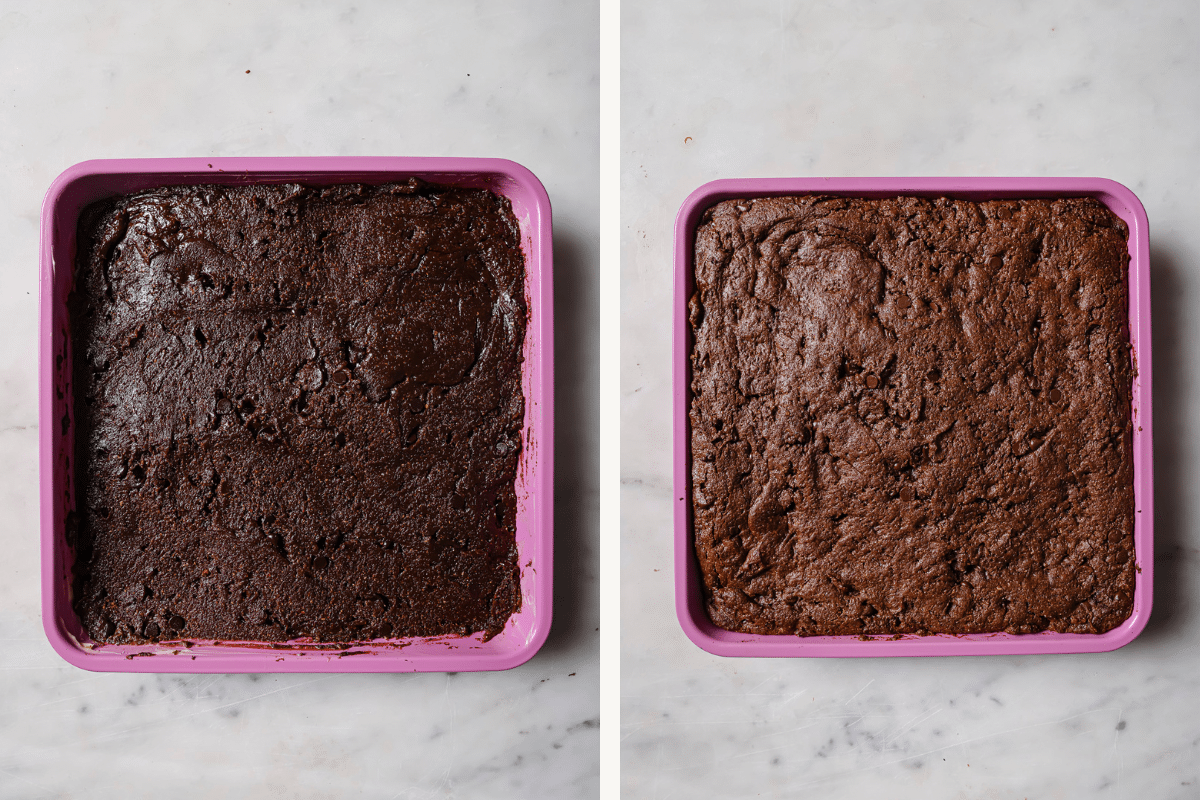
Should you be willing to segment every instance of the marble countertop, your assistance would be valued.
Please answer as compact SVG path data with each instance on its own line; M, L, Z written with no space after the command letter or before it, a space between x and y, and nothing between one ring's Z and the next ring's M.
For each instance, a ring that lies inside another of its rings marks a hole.
M6 174L0 214L0 441L0 798L152 797L423 798L594 798L598 782L598 591L596 450L598 201L598 24L595 6L541 0L503 7L484 2L315 4L68 3L42 4L0 2L0 152ZM442 155L507 157L527 166L544 182L554 206L557 313L557 507L555 620L548 643L531 662L510 672L412 675L174 676L93 674L68 666L50 649L40 623L36 371L38 227L42 197L53 178L72 163L91 158L187 155Z
M1194 797L1200 794L1197 580L1200 511L1187 487L1200 478L1199 398L1193 389L1200 362L1184 345L1199 333L1200 269L1193 254L1200 252L1200 96L1194 85L1200 70L1200 8L1188 3L794 3L679 2L627 4L622 13L622 465L622 785L630 798L855 798ZM1100 655L918 659L804 660L724 659L708 655L684 638L673 603L670 396L672 228L677 208L694 188L717 177L855 175L1082 175L1115 178L1140 195L1150 218L1154 361L1156 582L1153 617L1142 636L1124 649Z

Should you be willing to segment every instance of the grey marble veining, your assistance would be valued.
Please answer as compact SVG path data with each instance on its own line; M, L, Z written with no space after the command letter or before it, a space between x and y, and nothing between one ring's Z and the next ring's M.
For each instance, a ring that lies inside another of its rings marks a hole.
M626 5L623 11L622 314L622 783L629 798L919 798L1186 798L1200 796L1197 582L1200 542L1192 485L1200 476L1196 384L1200 251L1200 135L1199 55L1200 11L1193 3L726 3L705 1ZM1102 655L930 659L798 660L720 659L690 644L674 619L671 552L670 350L672 227L679 204L698 185L714 178L823 175L1095 175L1117 179L1138 193L1149 213L1152 265L1156 498L1156 591L1148 631L1125 649Z
M542 1L503 6L484 2L404 3L105 4L0 2L0 151L5 173L0 215L0 552L0 798L160 797L286 798L594 798L598 779L598 633L596 437L597 113L598 28L595 5ZM52 179L69 165L90 158L186 155L443 155L508 157L527 166L546 184L555 212L558 371L556 620L548 644L530 663L509 672L447 675L158 676L89 674L69 666L52 652L41 630L38 561L36 362L38 223L42 197Z

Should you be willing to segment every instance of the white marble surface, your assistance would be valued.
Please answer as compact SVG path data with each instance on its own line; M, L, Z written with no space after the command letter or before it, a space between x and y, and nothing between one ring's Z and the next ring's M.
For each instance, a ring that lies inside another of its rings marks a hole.
M183 797L252 798L587 798L596 796L598 777L598 643L596 431L597 122L598 48L595 4L547 1L503 4L467 2L252 3L0 3L0 152L5 178L0 197L0 548L0 798ZM531 662L508 673L398 676L151 676L91 674L69 666L50 651L39 620L36 377L37 226L43 193L59 171L82 159L106 157L206 155L350 155L492 155L521 161L543 180L555 211L558 370L556 618L549 643Z
M1200 178L1199 7L1191 3L742 3L684 0L626 5L623 11L623 204L622 781L627 798L1085 798L1200 797L1200 680L1197 669L1200 532L1192 484L1200 478L1199 399L1194 389L1200 358L1187 344L1200 333L1195 307L1200 300ZM1157 590L1150 628L1130 646L1108 655L872 660L753 660L710 657L686 640L676 622L671 592L670 373L671 230L676 209L691 190L713 178L812 175L1099 175L1122 181L1141 197L1150 215L1155 353Z

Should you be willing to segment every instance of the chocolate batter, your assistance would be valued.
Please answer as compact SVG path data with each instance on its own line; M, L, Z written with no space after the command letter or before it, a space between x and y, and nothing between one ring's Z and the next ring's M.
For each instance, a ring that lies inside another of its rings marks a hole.
M787 197L727 201L707 211L695 234L691 423L693 528L712 621L721 628L750 633L798 635L1065 631L1100 634L1130 616L1134 583L1131 397L1126 225L1093 199L988 201Z
M524 265L517 224L507 201L488 192L411 182L394 185L177 187L139 193L90 207L80 221L76 283L70 301L75 390L78 571L74 605L93 640L124 643L167 638L278 641L307 636L322 642L499 631L520 604L513 493L524 415L521 375L525 328Z

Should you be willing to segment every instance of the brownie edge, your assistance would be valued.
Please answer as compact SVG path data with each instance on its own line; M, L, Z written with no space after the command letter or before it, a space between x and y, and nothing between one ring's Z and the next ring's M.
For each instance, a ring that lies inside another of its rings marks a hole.
M69 299L75 422L76 576L73 603L87 632L97 642L122 643L184 638L275 642L298 638L329 642L498 631L521 606L514 481L523 443L522 351L527 317L520 232L508 200L486 191L409 182L384 185L282 185L166 187L120 197L89 207L81 217L75 283Z
M718 628L754 634L849 635L1060 631L1097 634L1116 628L1132 613L1135 574L1127 226L1104 205L1092 198L971 201L945 198L797 196L728 200L705 211L695 232L690 422L693 531L709 616Z

